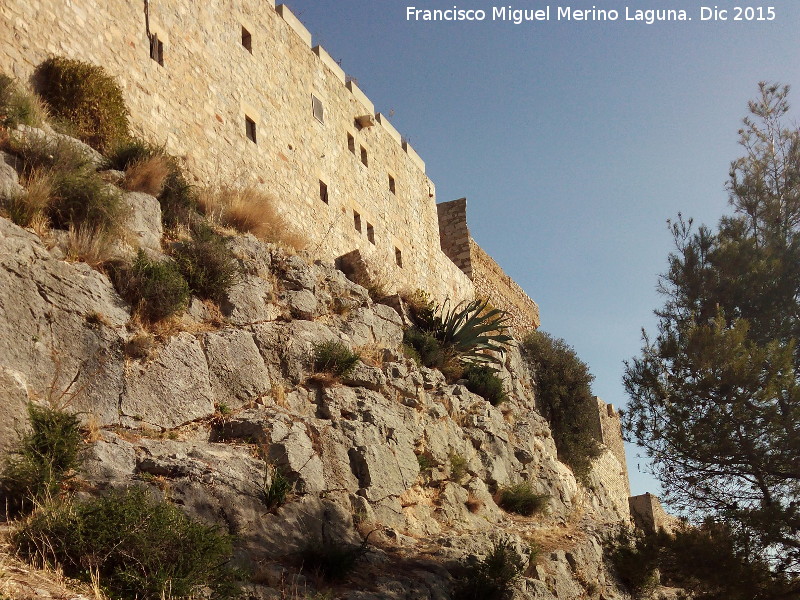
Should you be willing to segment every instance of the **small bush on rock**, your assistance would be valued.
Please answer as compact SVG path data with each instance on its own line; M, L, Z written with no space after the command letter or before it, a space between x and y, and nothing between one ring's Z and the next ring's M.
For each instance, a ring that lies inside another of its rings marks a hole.
M487 365L475 364L471 364L464 371L463 375L466 380L466 387L472 392L481 396L495 407L509 399L503 387L503 382L497 374L497 370Z
M14 130L18 125L39 126L45 119L45 110L39 98L34 94L26 90L10 77L0 72L0 125Z
M128 137L128 112L124 102L122 90L113 78L101 67L77 60L60 57L53 57L40 64L37 69L36 76L40 93L54 117L69 122L76 136L101 152L109 151L118 141Z
M23 183L29 190L18 202L19 206L16 212L27 214L26 220L32 221L37 214L45 216L51 226L60 229L83 227L112 234L117 232L126 210L118 190L101 179L86 153L73 141L66 139L45 140L35 137L11 137L7 149L17 156Z
M135 136L131 136L117 141L111 150L107 153L108 167L120 171L124 171L133 164L157 156L166 156L166 151L164 147L153 144Z
M499 492L499 496L498 505L506 511L526 516L544 512L549 501L549 496L545 494L537 494L532 488L530 482L525 481L508 487L502 488Z
M606 539L604 545L604 551L606 556L610 561L620 580L631 592L637 598L645 596L658 585L658 576L657 572L659 551L659 544L656 536L646 534L638 530L634 531L626 527L620 527L616 534Z
M360 359L359 354L352 351L343 342L337 341L328 341L314 344L313 349L314 368L317 373L329 373L335 377L345 377L350 374Z
M465 569L466 573L458 581L455 587L453 600L506 600L511 597L513 584L519 578L525 567L525 560L506 542L501 542L496 544L487 558L475 564L467 565Z
M466 458L459 454L454 453L449 456L450 464L450 477L455 482L459 482L467 473L467 462Z
M170 172L166 179L162 190L158 197L162 212L162 223L167 228L173 228L180 224L188 221L198 214L198 203L196 189L186 178L177 161L172 159Z
M35 506L56 495L62 486L80 465L82 441L79 420L75 415L49 407L42 407L31 404L27 409L31 428L21 439L4 466L0 479L0 489L5 500L5 509L11 515L32 510Z
M191 240L181 245L174 253L174 257L179 269L188 283L191 291L199 297L219 302L225 298L228 291L238 279L239 269L231 251L226 245L225 239L206 224L200 223L193 227Z
M284 504L288 495L292 491L293 485L285 475L278 467L270 466L265 467L264 480L262 486L262 498L265 505L269 510L274 510Z
M158 501L142 488L112 491L108 496L87 500L51 504L43 508L21 524L13 535L13 542L22 557L51 565L59 565L67 575L88 581L93 573L112 597L148 600L159 600L166 597L178 598L192 596L207 587L216 597L226 598L236 595L238 591L235 581L239 574L227 565L232 553L232 539L216 529L192 520L177 507L165 501Z
M188 303L190 293L188 284L175 264L167 260L161 261L149 259L141 249L132 265L115 269L113 280L118 291L134 308L147 321L158 321L185 309Z

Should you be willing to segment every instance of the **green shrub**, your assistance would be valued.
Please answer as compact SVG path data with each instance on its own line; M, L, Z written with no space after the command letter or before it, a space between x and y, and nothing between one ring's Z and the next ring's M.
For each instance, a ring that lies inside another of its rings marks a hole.
M193 227L191 240L181 245L174 253L176 264L188 283L191 292L199 297L213 300L219 302L225 298L228 291L238 279L239 269L232 253L225 243L225 239L206 224L200 223Z
M53 195L47 214L53 227L63 229L84 226L100 231L116 231L125 212L125 208L119 191L105 183L94 171L76 171L71 173L61 173L53 179Z
M57 409L29 404L28 409L30 431L22 437L4 466L0 479L0 485L5 501L5 509L11 514L30 511L37 504L57 495L62 485L80 465L81 457L82 437L80 431L80 422L76 416Z
M421 364L429 368L441 368L447 361L449 357L439 340L432 334L415 327L411 327L405 330L404 335L403 342L408 348L413 349Z
M174 157L171 161L170 172L158 197L162 212L162 222L166 228L175 228L178 224L190 221L192 217L198 214L199 209L196 188L188 182L177 161Z
M39 126L43 118L42 109L37 98L30 92L23 89L10 77L0 72L0 126L13 129L22 124L32 126Z
M467 473L467 459L459 454L454 453L449 456L450 466L450 477L455 482L459 482Z
M432 458L426 454L422 453L417 454L417 459L420 472L423 474L430 472L435 466L435 464Z
M508 487L502 488L499 493L499 498L498 505L508 512L511 512L525 516L530 516L537 513L541 513L546 510L549 500L549 496L545 494L539 494L535 493L531 486L530 482L525 481Z
M543 332L534 332L523 341L524 356L533 370L537 393L536 398L539 409L550 425L557 450L559 459L569 465L579 480L587 486L592 460L600 454L600 446L587 424L597 419L597 403L591 392L590 384L593 379L586 364L579 359L573 349L562 340L554 338Z
M615 535L607 538L604 543L604 553L611 563L620 581L625 585L635 598L644 597L658 585L658 572L659 544L656 535L646 534L639 530L632 530L626 527L621 527Z
M107 156L109 168L124 171L130 166L138 162L157 156L166 156L166 149L162 146L152 144L138 137L133 136L125 139L118 140L110 150Z
M114 597L147 600L159 600L165 597L189 597L208 587L218 597L230 597L236 594L237 587L234 581L239 574L227 565L232 553L232 540L214 527L207 526L191 519L175 506L165 501L158 501L145 490L138 488L114 491L103 497L87 500L51 504L38 511L20 525L13 535L13 542L22 557L54 566L59 564L68 576L89 580L92 570L99 576L100 584Z
M78 145L69 139L59 138L44 139L38 136L27 136L13 135L8 140L7 149L19 158L19 166L24 177L29 175L35 171L46 171L55 174L95 171L90 158Z
M513 584L520 576L526 564L523 558L506 542L498 542L487 558L475 564L468 565L464 567L465 572L456 585L453 596L453 600L506 600L511 597Z
M145 320L157 321L186 309L190 295L189 286L176 265L169 261L151 260L141 249L132 265L116 269L113 278L118 291Z
M488 365L478 364L469 364L462 375L466 378L466 387L472 392L481 396L495 407L509 399L504 389L503 382L497 374L497 370Z
M267 466L265 469L264 480L262 486L262 499L266 507L270 510L276 509L285 503L287 496L292 490L293 486L291 482L279 468Z
M77 60L60 57L52 57L37 67L36 76L40 93L54 117L69 122L79 138L101 152L109 151L118 141L128 138L128 113L120 86L101 67Z
M347 345L340 341L327 341L313 344L313 354L314 368L316 372L329 373L336 377L345 377L350 374L360 359L359 354L351 351Z
M29 185L33 181L47 181L47 202L41 207L51 226L59 229L78 228L82 227L101 232L117 233L126 211L120 192L101 179L90 159L76 144L64 139L44 140L34 137L11 137L8 149L18 157L23 177Z

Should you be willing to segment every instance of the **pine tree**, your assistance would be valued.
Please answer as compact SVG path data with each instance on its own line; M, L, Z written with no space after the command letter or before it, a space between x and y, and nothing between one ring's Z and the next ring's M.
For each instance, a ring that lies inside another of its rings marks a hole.
M659 291L665 298L655 338L645 337L641 355L626 364L624 383L631 400L624 424L630 438L646 449L669 504L697 520L710 517L731 530L739 558L749 562L766 561L778 589L800 591L800 343L800 132L784 124L788 110L788 88L761 83L759 97L749 103L749 113L739 133L744 156L731 164L728 188L733 214L722 218L716 230L703 226L695 229L691 221L681 218L670 224L677 248L668 258L668 271L660 278Z

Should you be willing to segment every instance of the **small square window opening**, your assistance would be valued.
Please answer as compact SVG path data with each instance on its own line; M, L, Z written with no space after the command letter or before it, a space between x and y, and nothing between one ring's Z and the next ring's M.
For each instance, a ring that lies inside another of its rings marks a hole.
M246 135L249 140L254 143L257 143L256 132L256 125L255 121L246 115L245 117L246 131Z
M396 194L396 187L395 180L390 174L388 177L389 187L389 189L392 194Z
M330 203L329 202L328 192L328 188L326 184L321 179L319 182L319 190L320 200L326 204Z
M360 233L362 232L361 217L361 216L358 212L354 211L353 216L354 214L354 229Z
M395 248L395 259L397 266L401 268L403 267L403 262L401 249Z
M347 136L348 148L351 153L355 154L355 141L354 137L350 134L348 132Z
M241 37L241 41L242 45L246 50L252 54L252 36L250 32L242 25Z
M321 123L324 123L324 109L322 103L316 96L312 95L312 109L314 117Z
M370 243L375 244L374 228L372 224L368 223L367 222L367 227L366 229L367 233L367 237Z
M152 34L150 37L150 57L155 61L161 66L165 65L164 64L164 49L163 42L159 40L157 34Z
M367 150L362 146L360 149L361 161L364 166L368 166L368 159Z

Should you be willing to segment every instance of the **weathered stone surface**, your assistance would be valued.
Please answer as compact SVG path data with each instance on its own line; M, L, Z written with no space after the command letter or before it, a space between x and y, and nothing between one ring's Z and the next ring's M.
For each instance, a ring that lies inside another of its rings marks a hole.
M285 293L285 300L288 305L291 314L294 318L306 320L311 320L320 314L320 307L316 297L313 293L304 289L297 291L289 291Z
M275 302L275 289L270 282L257 275L243 275L229 290L221 305L223 313L231 324L241 326L275 321L281 316L282 310Z
M51 154L57 151L60 146L65 146L76 150L81 154L96 168L102 168L106 163L106 159L98 152L86 144L76 139L63 134L56 133L52 130L41 129L21 124L17 128L14 135L21 139L25 140L26 143L35 145L43 149L47 149Z
M26 383L22 373L0 366L0 407L2 407L2 417L0 417L0 463L10 449L14 447L20 436L28 429L27 414L27 408L29 401Z
M14 198L22 195L25 192L19 182L17 173L13 166L14 162L14 158L6 153L0 150L0 198Z
M117 403L122 384L121 336L129 317L124 305L105 276L80 263L70 264L53 258L36 236L0 217L0 366L22 373L34 398L70 400L70 405L75 411L95 415L102 423L114 423L117 418Z
M313 353L313 344L328 341L338 341L338 337L331 329L322 323L309 321L293 321L289 323L271 323L260 325L255 325L252 329L256 343L268 368L281 374L292 383L298 383L310 373Z
M359 361L355 366L349 375L342 380L347 385L361 387L365 387L375 391L379 391L385 387L387 382L387 378L381 370Z
M154 197L144 193L136 192L127 192L122 195L123 204L128 208L122 225L136 243L141 247L160 252L163 229L161 218L161 207L159 201Z
M297 255L282 255L279 259L275 261L274 266L282 275L282 279L287 289L292 290L305 290L311 292L315 291L317 283L317 278L314 269L304 259Z
M342 331L347 335L354 346L362 346L372 344L389 348L397 348L402 342L403 332L400 317L391 307L375 303L372 307L363 307L349 313L342 325Z
M214 414L214 405L207 362L200 343L189 333L181 333L170 339L153 360L142 363L131 363L126 378L126 385L120 401L120 411L124 422L131 423L139 421L164 428L170 428Z
M237 329L227 329L219 332L203 334L198 337L205 352L209 369L209 379L215 404L224 404L232 408L237 408L256 400L270 391L272 386L272 378L279 377L279 373L270 374L250 332Z

